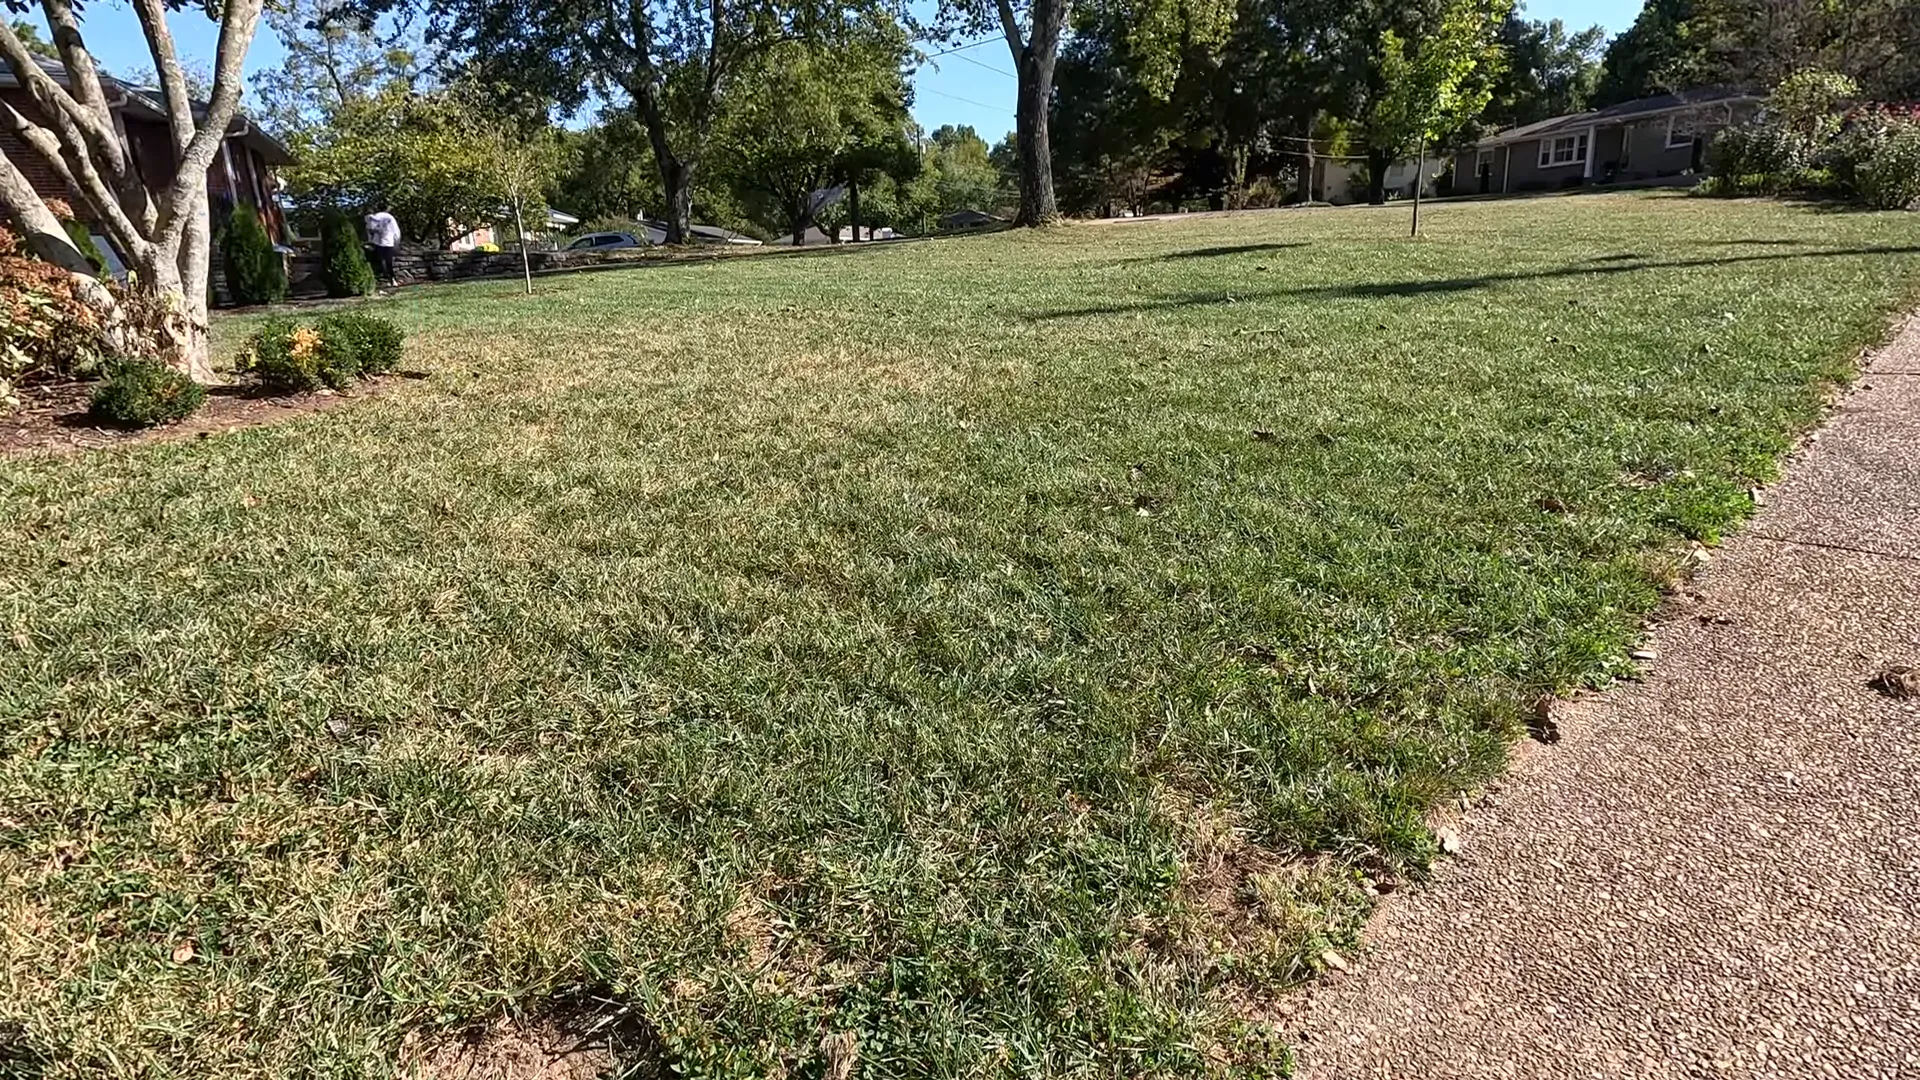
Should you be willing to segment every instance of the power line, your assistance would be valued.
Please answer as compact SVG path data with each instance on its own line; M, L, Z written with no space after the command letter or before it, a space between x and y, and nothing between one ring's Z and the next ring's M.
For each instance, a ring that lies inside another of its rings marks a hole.
M964 55L956 55L952 58L966 62L1009 78L1019 79L1016 74L1001 68L976 60Z
M1000 111L1004 110L1004 105L997 105L985 103L936 90L930 88L916 87L916 93L926 93L982 108Z
M926 54L927 58L932 58L949 55L979 47L1003 39L995 37L991 37L963 45L957 46L937 52Z

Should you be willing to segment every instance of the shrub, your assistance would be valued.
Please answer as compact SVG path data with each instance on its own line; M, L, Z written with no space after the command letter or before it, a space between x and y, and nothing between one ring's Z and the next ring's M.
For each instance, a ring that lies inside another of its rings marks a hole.
M109 423L127 427L147 427L180 420L195 412L205 401L205 389L184 374L152 360L141 358L126 358L109 363L106 379L95 389L91 404L92 415Z
M358 233L349 218L338 209L328 209L322 218L321 231L322 274L328 296L339 298L369 295L375 291L376 284L374 272L367 258Z
M318 332L291 319L282 317L269 320L251 336L237 366L240 371L251 374L269 389L287 392L312 390L321 385L321 339Z
M328 315L310 327L287 317L270 320L252 335L237 367L240 371L254 375L267 388L284 392L310 391L322 385L335 389L345 388L357 377L369 376L393 369L400 357L404 335L391 321L365 313L346 311Z
M352 354L356 374L373 375L391 371L400 361L404 339L404 333L389 320L362 312L345 311L332 314L321 320L317 327L328 348L336 345Z
M44 373L71 375L85 372L99 362L102 344L102 329L98 312L84 301L77 289L82 281L61 268L27 256L16 235L0 227L0 401L11 401L11 383L21 376Z
M1881 209L1920 208L1920 124L1903 123L1893 126L1868 158L1856 166L1855 182L1860 198L1869 205Z
M267 304L284 300L287 284L283 262L267 234L256 210L247 203L234 207L222 238L222 251L228 296L237 304Z
M1708 170L1712 175L1722 177L1789 176L1800 172L1814 165L1815 147L1800 136L1782 125L1767 121L1759 121L1726 129L1713 141L1708 152Z

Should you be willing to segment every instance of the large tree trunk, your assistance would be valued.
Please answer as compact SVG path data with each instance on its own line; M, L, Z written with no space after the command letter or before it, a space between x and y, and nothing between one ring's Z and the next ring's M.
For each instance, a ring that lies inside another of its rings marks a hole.
M1016 144L1019 167L1019 206L1016 224L1034 226L1050 223L1059 217L1052 172L1049 125L1049 108L1052 89L1053 59L1050 55L1043 61L1030 51L1020 65L1016 120Z
M859 194L859 187L857 181L850 181L848 190L849 206L849 215L851 227L851 241L857 243L861 241L861 220Z
M169 257L163 249L156 246L149 249L148 257L135 261L133 287L141 304L153 307L150 316L156 323L153 345L162 353L161 359L203 384L216 381L211 362L204 282L196 304L180 270L186 262L185 256Z
M676 154L672 148L665 114L657 93L650 80L628 88L639 107L663 186L665 205L662 210L667 244L686 243L690 234L693 178L693 165Z
M1060 217L1053 183L1049 128L1049 112L1060 36L1065 26L1070 0L1033 0L1029 6L1031 33L1023 43L1010 0L998 0L996 5L1003 30L1015 64L1019 82L1016 106L1016 147L1020 176L1019 180L1020 198L1016 224L1034 226L1050 223Z
M1393 161L1393 156L1381 150L1369 150L1367 155L1368 173L1368 202L1373 205L1383 205L1387 202L1386 183L1386 175Z
M671 162L662 166L662 177L666 203L664 213L668 243L678 244L689 242L691 235L691 204L693 192L693 169L690 164L670 156Z

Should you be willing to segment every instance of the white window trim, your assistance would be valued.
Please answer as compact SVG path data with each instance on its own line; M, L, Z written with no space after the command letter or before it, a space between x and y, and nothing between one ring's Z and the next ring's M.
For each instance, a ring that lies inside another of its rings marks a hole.
M1696 136L1692 131L1688 132L1683 140L1676 142L1675 135L1678 126L1677 122L1680 118L1679 114L1669 115L1667 130L1666 149L1675 149L1692 146Z
M1592 152L1592 139L1588 133L1577 132L1570 135L1544 137L1539 142L1538 166L1543 169L1586 166ZM1573 145L1572 158L1562 161L1554 161L1555 149L1559 141L1571 141ZM1587 145L1581 146L1583 139Z

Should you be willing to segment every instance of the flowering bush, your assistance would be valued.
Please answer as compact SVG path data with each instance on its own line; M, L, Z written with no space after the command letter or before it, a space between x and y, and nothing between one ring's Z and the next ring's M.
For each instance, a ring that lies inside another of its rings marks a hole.
M269 389L285 392L296 392L314 389L321 385L320 337L317 331L285 316L267 320L251 337L237 365L238 370L252 375Z
M22 376L39 373L80 374L97 366L102 349L102 328L99 313L84 301L78 290L80 281L72 274L49 263L28 257L17 235L0 228L0 401L13 404L12 383Z

